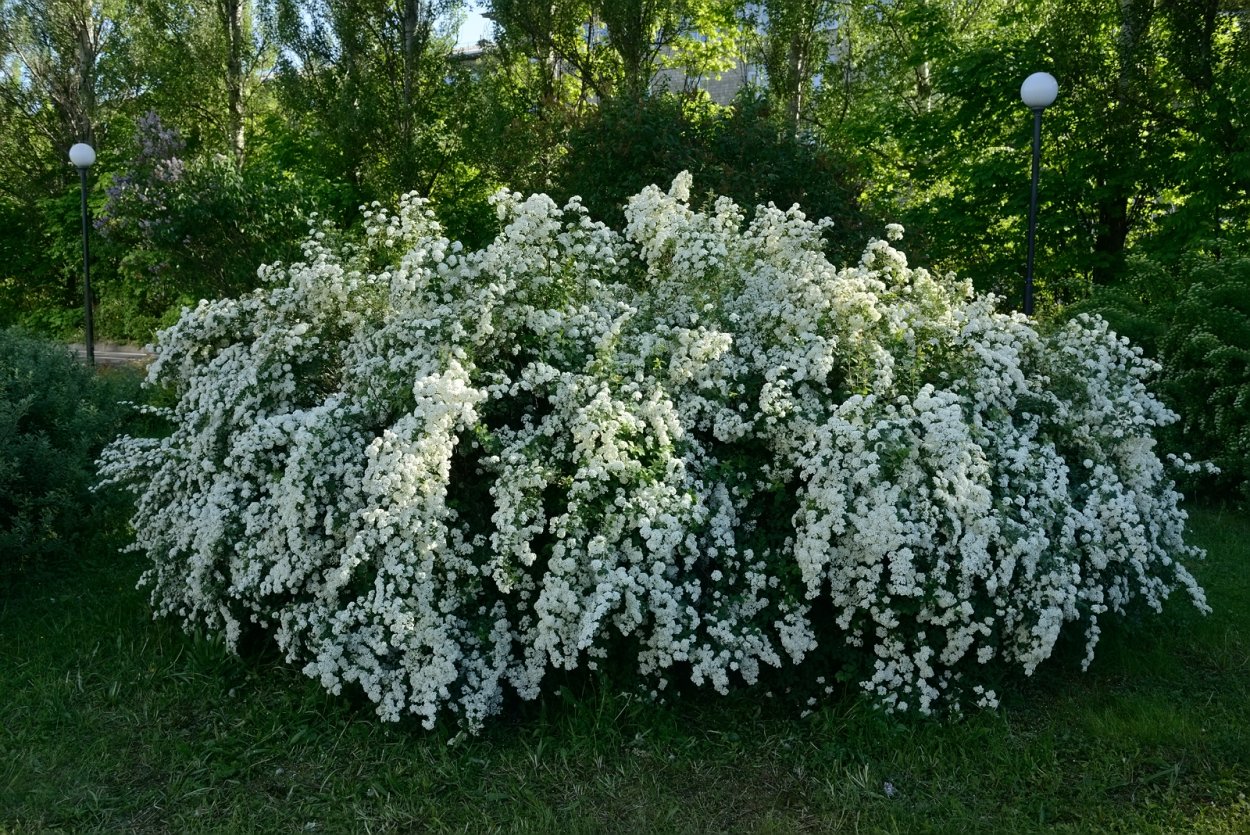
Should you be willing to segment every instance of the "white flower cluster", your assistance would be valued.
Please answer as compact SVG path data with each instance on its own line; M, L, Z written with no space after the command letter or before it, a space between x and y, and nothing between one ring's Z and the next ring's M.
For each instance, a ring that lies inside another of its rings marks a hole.
M327 226L309 238L302 263L263 269L267 287L241 299L202 303L161 335L148 383L173 390L169 435L118 440L101 456L105 477L136 492L135 545L153 561L145 577L156 609L238 639L244 627L269 630L287 655L332 691L359 686L386 719L455 713L471 728L498 711L508 690L533 699L552 669L627 663L653 691L680 677L723 691L773 668L796 665L827 641L861 649L864 688L888 709L927 713L964 702L994 704L985 665L1037 669L1068 623L1083 629L1091 659L1103 616L1140 604L1157 609L1179 587L1203 610L1203 594L1181 562L1201 555L1183 542L1185 515L1153 447L1152 430L1173 418L1142 384L1152 365L1098 320L1081 319L1045 336L954 280L913 268L887 240L871 240L859 265L837 270L821 255L821 229L795 209L760 208L751 222L724 198L707 214L690 208L687 174L666 193L652 186L630 200L624 236L591 221L576 201L561 210L546 197L501 193L496 199L502 231L486 249L471 253L444 238L424 202L408 196L396 215L372 206L361 244L346 243Z

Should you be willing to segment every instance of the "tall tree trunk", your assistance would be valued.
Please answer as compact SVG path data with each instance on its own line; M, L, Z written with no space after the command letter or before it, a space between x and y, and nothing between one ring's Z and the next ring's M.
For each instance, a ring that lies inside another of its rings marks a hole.
M1118 74L1117 91L1122 102L1126 100L1135 90L1140 80L1140 61L1142 49L1146 42L1155 12L1155 0L1119 0L1121 18L1117 41Z
M402 61L401 66L400 93L402 97L400 123L400 135L401 147L397 173L405 189L418 187L416 176L417 170L413 149L416 142L417 122L417 101L420 94L418 68L428 42L430 22L423 0L400 0L400 16ZM432 184L426 190L427 195Z
M218 7L226 43L226 55L225 80L227 96L227 136L230 152L236 169L242 169L245 150L244 111L244 82L243 60L245 44L244 35L243 5L246 0L218 0Z
M804 94L807 81L806 38L809 34L796 28L792 33L789 46L789 79L791 88L788 100L788 118L791 134L797 138L799 134L804 105Z
M918 113L931 113L933 104L933 90L931 70L931 61L925 60L915 69Z
M1130 115L1141 112L1134 99L1141 94L1143 52L1148 46L1148 36L1156 8L1154 0L1119 0L1120 26L1116 41L1118 66L1115 87L1111 94L1119 113L1109 113L1103 149L1107 156L1105 165L1132 169L1134 155L1140 152L1138 133L1140 126L1138 119ZM1113 176L1099 181L1096 201L1098 216L1094 245L1097 261L1093 270L1094 284L1106 284L1115 280L1124 262L1124 248L1130 229L1129 205L1133 197L1133 183L1131 177Z
M1094 283L1098 285L1110 284L1120 273L1125 261L1125 245L1130 229L1128 205L1129 199L1123 188L1110 187L1105 181L1099 183L1103 196L1097 202L1098 224L1094 247L1096 259L1092 273Z
M828 56L829 44L829 24L835 13L834 4L828 0L770 0L759 5L762 16L758 21L766 30L763 41L762 62L767 73L770 93L778 103L785 106L786 128L797 137L810 105L813 74L822 69Z
M410 109L414 99L414 85L415 65L419 54L421 15L421 0L403 0L402 13L402 38L403 66L402 89L405 108Z
M77 28L78 63L77 74L77 111L74 115L75 127L79 141L85 142L95 147L96 143L95 128L96 100L96 71L99 54L99 46L98 37L89 8L85 3L82 10L83 16Z

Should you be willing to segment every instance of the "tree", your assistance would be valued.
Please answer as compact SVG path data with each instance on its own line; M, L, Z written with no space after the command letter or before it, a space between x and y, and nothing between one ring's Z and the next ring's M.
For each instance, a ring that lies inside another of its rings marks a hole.
M967 3L901 0L856 8L839 22L838 62L826 72L842 83L824 85L810 114L829 141L855 150L869 174L868 200L876 213L894 216L908 225L912 249L944 267L974 274L982 287L1016 298L1019 291L1027 208L1031 121L1016 92L1030 71L1049 70L1060 80L1060 97L1045 114L1038 270L1038 288L1055 303L1081 298L1092 284L1118 281L1126 252L1137 246L1166 246L1179 253L1190 242L1228 231L1230 219L1245 229L1244 167L1224 162L1245 158L1245 133L1234 129L1236 108L1245 103L1246 57L1242 25L1234 14L1221 14L1213 0L1185 0L1183 9L1141 0L1038 0Z
M274 58L271 47L260 37L261 32L254 24L255 12L253 0L133 0L123 33L127 64L135 69L143 101L129 113L130 121L151 110L160 113L165 120L177 126L199 147L226 154L240 171L246 162L247 133L258 95L263 97L263 74Z
M7 221L0 228L0 251L5 252L0 281L8 305L26 314L33 308L64 305L77 297L75 260L64 242L77 239L77 183L66 160L67 149L78 140L98 144L108 135L109 116L128 95L108 51L116 36L115 6L83 0L0 0L0 143L0 213Z
M246 80L244 72L244 57L248 42L244 28L244 18L245 0L216 0L216 8L224 37L225 67L224 77L227 103L228 142L236 168L242 168L245 148L244 113L244 91Z
M437 26L458 5L457 0L315 0L307 3L277 0L273 20L284 51L278 63L279 99L296 130L317 146L326 177L343 180L369 199L415 189L429 195L459 149L450 125L456 120L457 98L449 61L453 43Z
M784 107L791 132L796 136L800 133L813 81L830 63L842 10L837 0L766 0L758 4L751 4L748 16L757 31L756 58L766 73L769 94Z
M521 51L544 67L544 92L550 101L565 101L560 81L570 76L578 103L607 100L619 95L637 100L647 95L658 70L667 63L697 73L726 67L725 56L735 48L741 26L735 15L738 4L728 0L491 0L491 13L500 32L501 44L507 49Z
M832 217L835 225L824 234L827 253L841 261L857 257L863 246L863 220L855 199L860 187L844 155L822 144L795 138L770 112L768 102L742 98L733 108L695 107L677 95L657 95L641 100L620 99L606 102L569 132L568 151L555 173L553 196L562 201L578 195L592 216L614 225L623 222L625 202L632 194L654 183L671 182L682 170L692 173L696 194L722 194L736 200L749 214L758 206L773 203L784 210L797 203L812 218Z
M42 129L53 146L66 149L75 141L96 142L97 110L101 96L99 63L116 24L104 7L89 0L6 0L0 6L0 43L9 59L6 71L16 83L4 84L5 93L24 102L28 110L50 117L31 121Z

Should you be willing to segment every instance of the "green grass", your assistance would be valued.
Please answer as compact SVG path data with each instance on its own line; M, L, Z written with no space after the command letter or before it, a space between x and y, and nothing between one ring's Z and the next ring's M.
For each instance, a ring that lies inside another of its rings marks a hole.
M803 720L780 706L745 697L691 697L666 706L642 703L608 689L590 687L523 707L476 737L458 738L453 727L427 732L415 724L383 725L358 700L335 698L273 659L230 657L215 642L186 636L174 624L151 621L143 594L132 589L141 567L131 558L91 559L60 573L10 578L0 593L0 832L109 830L168 831L635 831L1106 832L1250 832L1250 520L1231 512L1203 511L1194 514L1193 537L1211 553L1196 569L1216 612L1205 619L1177 598L1162 617L1109 630L1089 674L1076 672L1076 652L1008 691L1002 709L952 723L888 721L850 697L836 700Z

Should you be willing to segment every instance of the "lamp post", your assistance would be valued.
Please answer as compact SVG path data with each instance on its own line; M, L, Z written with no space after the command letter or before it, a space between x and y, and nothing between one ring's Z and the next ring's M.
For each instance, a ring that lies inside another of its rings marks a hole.
M89 364L95 365L94 353L92 296L89 271L89 222L87 198L87 170L96 161L96 153L90 144L78 143L69 148L69 159L78 170L80 177L82 227L83 269L85 324L85 339L86 353Z
M1038 188L1040 169L1041 123L1043 110L1055 101L1058 91L1057 81L1049 73L1037 72L1025 79L1020 90L1021 99L1032 111L1034 116L1033 131L1032 182L1028 229L1026 274L1024 292L1024 314L1033 315L1033 278L1035 254L1035 243L1038 207Z

